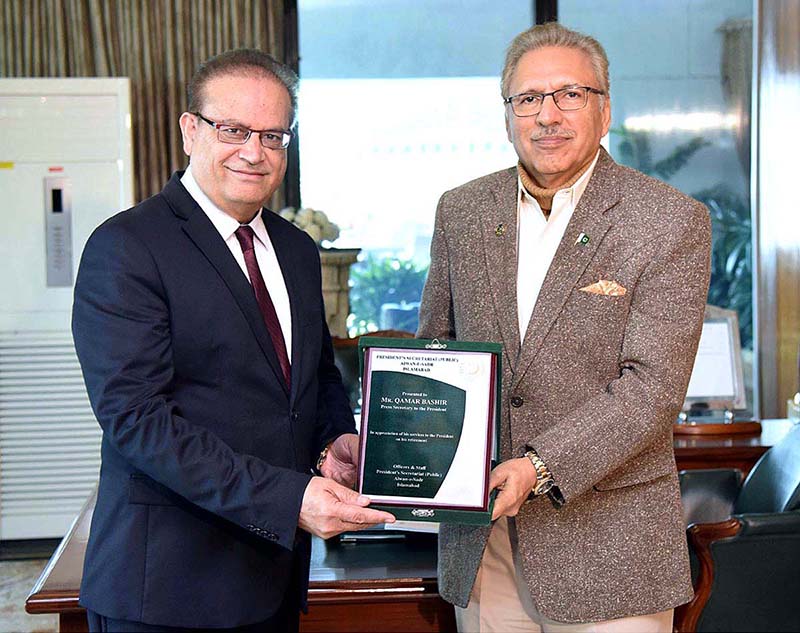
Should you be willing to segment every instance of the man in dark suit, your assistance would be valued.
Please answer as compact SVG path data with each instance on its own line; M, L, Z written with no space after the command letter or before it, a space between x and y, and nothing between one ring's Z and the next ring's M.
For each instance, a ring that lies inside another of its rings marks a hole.
M260 51L242 50L221 54L202 65L190 84L190 108L180 118L184 149L191 161L187 171L174 174L161 193L107 221L94 232L85 248L76 285L73 318L74 339L93 409L103 430L101 473L80 595L93 630L158 631L171 629L296 630L306 598L311 534L326 536L394 519L388 514L366 508L369 500L351 490L357 457L357 437L324 319L318 251L312 239L262 206L283 181L295 110L297 78L292 71ZM315 464L324 478L310 474Z

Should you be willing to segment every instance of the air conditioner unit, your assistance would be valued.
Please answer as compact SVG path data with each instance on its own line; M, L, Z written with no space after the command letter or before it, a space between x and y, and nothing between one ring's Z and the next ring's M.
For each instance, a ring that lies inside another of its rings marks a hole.
M72 341L70 319L74 282L81 252L90 233L102 220L133 204L131 119L129 79L76 78L72 79L0 79L0 251L2 255L0 299L0 540L62 537L98 479L101 432L91 410Z

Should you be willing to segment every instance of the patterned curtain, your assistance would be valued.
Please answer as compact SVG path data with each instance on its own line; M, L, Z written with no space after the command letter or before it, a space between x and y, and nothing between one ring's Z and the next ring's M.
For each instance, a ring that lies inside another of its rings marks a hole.
M249 47L265 50L281 61L285 61L284 0L1 0L0 5L0 77L129 77L131 81L135 192L136 201L140 201L159 191L174 170L184 168L188 161L182 151L178 119L187 104L186 85L199 63L211 56L232 48ZM283 207L284 192L278 191L271 202L272 208Z

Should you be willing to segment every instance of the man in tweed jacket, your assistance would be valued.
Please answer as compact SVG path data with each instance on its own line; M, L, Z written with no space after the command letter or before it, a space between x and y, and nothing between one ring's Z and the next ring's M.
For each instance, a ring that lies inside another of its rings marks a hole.
M691 599L692 592L671 429L683 401L699 339L709 278L710 224L705 207L661 182L616 164L599 144L610 123L608 60L598 41L550 23L519 34L508 50L502 83L507 131L519 158L519 166L477 179L441 196L431 250L431 266L420 309L420 336L503 343L501 462L492 473L491 485L499 490L491 529L443 524L440 534L440 592L458 607L459 629L489 631L671 631L673 608Z

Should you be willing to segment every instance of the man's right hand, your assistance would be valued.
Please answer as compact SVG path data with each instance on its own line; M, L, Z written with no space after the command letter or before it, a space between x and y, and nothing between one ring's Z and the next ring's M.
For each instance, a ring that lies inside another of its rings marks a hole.
M383 523L393 523L396 517L386 512L370 509L365 507L370 503L370 499L329 479L321 477L312 477L305 490L298 522L300 528L323 538L329 538L345 531L359 530Z

